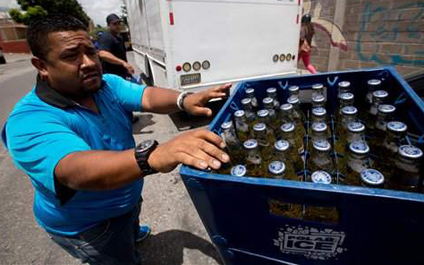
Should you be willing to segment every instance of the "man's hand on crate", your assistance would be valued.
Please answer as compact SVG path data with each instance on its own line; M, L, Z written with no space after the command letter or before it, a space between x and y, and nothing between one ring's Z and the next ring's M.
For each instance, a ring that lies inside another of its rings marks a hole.
M222 149L226 146L222 139L214 133L204 130L197 130L184 133L163 144L158 146L150 155L148 161L149 165L154 169L160 172L165 173L172 171L178 164L182 163L203 170L209 167L213 169L219 169L222 162L225 163L229 162L230 158Z
M184 107L185 111L192 115L197 116L212 116L212 109L205 107L208 102L212 99L217 98L222 98L227 96L230 88L231 88L232 84L226 84L224 85L218 86L204 91L192 94L187 97L184 102Z

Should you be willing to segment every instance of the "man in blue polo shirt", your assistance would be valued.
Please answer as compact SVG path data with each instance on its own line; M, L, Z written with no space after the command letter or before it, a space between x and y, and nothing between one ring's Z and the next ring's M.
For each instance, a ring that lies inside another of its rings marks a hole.
M167 89L146 87L134 84L114 75L102 75L102 68L97 54L84 25L73 17L49 17L31 24L27 31L27 39L33 54L32 63L38 70L37 82L33 90L18 102L8 119L2 132L2 139L16 165L28 174L35 189L34 204L34 214L40 226L46 230L53 240L73 256L91 264L138 264L140 260L134 245L139 240L147 236L150 230L147 226L140 227L138 221L140 210L143 177L156 172L170 172L181 162L202 169L209 167L218 169L222 162L229 162L229 157L222 150L224 144L218 136L205 130L187 132L163 144L148 140L136 146L132 134L132 111L142 111L167 114L182 109L194 115L211 115L211 110L203 106L211 99L224 96L230 84L194 94L180 93Z

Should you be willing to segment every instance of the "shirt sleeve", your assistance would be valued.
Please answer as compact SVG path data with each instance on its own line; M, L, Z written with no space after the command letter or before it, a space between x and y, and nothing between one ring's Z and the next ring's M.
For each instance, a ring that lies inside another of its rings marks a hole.
M105 33L99 38L98 44L99 46L99 50L104 50L112 53L113 47L113 40L112 36L109 35L111 34Z
M83 151L87 151L91 149L87 143L73 131L69 127L58 114L50 113L47 111L41 111L23 112L19 114L14 114L8 119L3 132L3 140L13 160L18 167L29 175L33 179L42 185L48 190L57 195L54 182L54 170L59 161L67 155L74 152Z
M130 112L137 111L142 111L142 99L146 86L134 83L126 80L118 76L109 74L106 74L102 76L104 80L108 86L113 92L117 100L125 110Z

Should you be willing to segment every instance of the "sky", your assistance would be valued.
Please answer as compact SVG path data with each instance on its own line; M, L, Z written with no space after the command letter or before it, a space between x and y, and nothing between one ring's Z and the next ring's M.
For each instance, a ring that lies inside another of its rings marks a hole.
M105 20L107 15L111 13L115 13L119 15L121 14L121 0L78 0L84 10L93 21L95 25L99 24L105 27L106 23ZM16 0L0 0L0 10L7 10L7 9L19 7Z

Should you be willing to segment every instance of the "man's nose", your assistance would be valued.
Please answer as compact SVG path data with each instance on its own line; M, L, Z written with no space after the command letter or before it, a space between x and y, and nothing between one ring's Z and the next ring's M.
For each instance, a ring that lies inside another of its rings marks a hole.
M93 56L92 56L85 54L83 56L83 65L81 66L86 67L91 67L96 65L94 64L96 64L94 59Z

